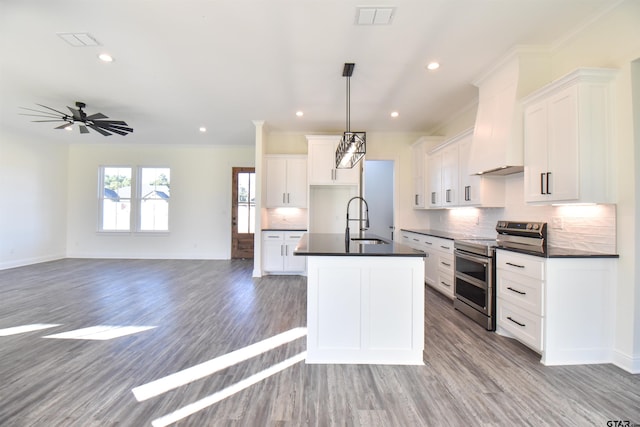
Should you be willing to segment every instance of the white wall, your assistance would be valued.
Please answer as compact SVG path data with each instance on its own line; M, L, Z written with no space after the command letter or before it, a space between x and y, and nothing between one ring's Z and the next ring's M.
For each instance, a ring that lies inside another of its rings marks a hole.
M8 268L61 258L65 257L66 217L67 200L66 193L67 171L67 145L34 140L10 134L5 130L0 137L0 269Z
M231 219L231 190L232 166L254 166L254 147L158 145L90 144L79 144L69 146L68 176L67 257L106 258L209 259L230 259ZM98 169L100 165L147 166L166 166L171 168L170 232L152 235L139 233L97 233L98 185Z

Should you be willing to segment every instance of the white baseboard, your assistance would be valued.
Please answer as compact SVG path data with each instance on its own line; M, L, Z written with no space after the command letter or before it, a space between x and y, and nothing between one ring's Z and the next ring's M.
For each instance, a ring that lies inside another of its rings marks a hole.
M613 350L613 364L619 367L624 370L633 374L640 374L640 355L629 355L622 352L618 350Z
M18 259L4 261L0 261L0 270L20 267L46 262L53 261L66 258L64 254L52 254L43 256Z

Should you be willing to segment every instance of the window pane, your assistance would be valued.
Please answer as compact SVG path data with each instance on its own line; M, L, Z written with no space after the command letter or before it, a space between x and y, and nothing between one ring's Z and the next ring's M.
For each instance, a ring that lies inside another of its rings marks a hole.
M255 173L251 172L240 173L238 173L238 186L237 190L238 198L237 202L238 208L238 226L237 233L255 233Z
M130 230L131 205L131 177L132 169L127 167L104 167L102 171L103 192L100 196L102 200L101 225L101 230L108 231L126 231Z
M170 187L170 168L141 168L140 175L140 231L168 231L169 227L168 217L169 213Z

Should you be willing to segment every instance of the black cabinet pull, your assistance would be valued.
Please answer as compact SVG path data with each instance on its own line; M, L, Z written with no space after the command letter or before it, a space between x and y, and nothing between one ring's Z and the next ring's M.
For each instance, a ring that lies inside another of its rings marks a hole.
M442 262L440 263L445 266L450 267L451 265L450 263Z
M540 194L544 195L545 194L544 185L544 177L545 173L540 173Z
M445 286L450 287L451 285L443 281L440 282L440 283Z
M519 268L525 268L525 266L511 263L510 262L506 262L506 266L507 265Z
M418 194L415 194L415 202L414 202L417 207L418 204Z
M519 291L511 287L507 287L507 289L515 293L522 295L526 295L526 292Z
M451 202L451 191L452 190L448 189L446 191L446 202L449 203Z
M436 192L432 192L431 195L431 202L432 204L436 204Z
M547 172L546 175L546 194L553 194L548 190L550 190L549 179L550 175L551 177L551 172Z
M507 319L516 324L522 327L526 327L526 324L521 323L515 320L509 316L508 315Z
M470 201L470 186L465 186L465 201Z
M441 245L440 247L446 250L450 250L450 247Z

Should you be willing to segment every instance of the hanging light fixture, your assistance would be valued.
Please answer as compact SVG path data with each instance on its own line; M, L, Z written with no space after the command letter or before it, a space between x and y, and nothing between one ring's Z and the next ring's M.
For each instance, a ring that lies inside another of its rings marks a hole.
M335 157L336 161L336 168L353 168L362 158L366 153L366 132L354 131L350 131L350 77L352 76L355 63L344 63L343 76L347 78L346 83L346 131L344 132L336 151Z

